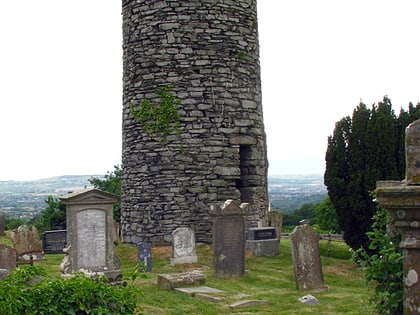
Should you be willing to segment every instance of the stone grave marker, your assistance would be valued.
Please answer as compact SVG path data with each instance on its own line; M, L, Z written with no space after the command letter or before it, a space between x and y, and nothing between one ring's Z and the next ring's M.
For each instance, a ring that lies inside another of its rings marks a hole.
M265 227L263 228L252 228L248 230L248 235L246 243L246 249L252 252L256 256L275 256L279 254L279 240L277 236L277 232L276 228L272 227Z
M171 265L193 263L197 263L197 258L195 248L195 238L194 231L190 228L182 227L184 228L178 228L172 232L172 252Z
M325 289L322 270L319 247L319 237L316 231L310 225L301 225L296 227L290 236L291 242L291 248L293 264L296 283L299 290L304 290Z
M0 212L0 236L2 236L6 235L5 230L5 214L2 212Z
M43 259L42 250L42 246L41 241L38 234L38 230L33 225L30 229L27 225L23 225L11 231L10 236L14 247L17 251L19 259L30 260L31 255L34 260Z
M115 254L115 249L113 227L113 204L118 200L117 196L94 188L90 188L77 192L68 194L60 198L66 206L67 236L66 260L67 272L72 272L82 270L91 272L102 273L112 281L120 279L121 275Z
M269 211L264 218L263 223L265 227L272 227L276 228L277 236L278 240L279 239L281 238L282 228L283 216L280 212L276 211Z
M152 271L152 244L149 242L140 242L142 243L138 243L137 247L138 253L138 260L140 263L144 263L145 271L150 272Z
M217 277L228 277L243 276L245 272L245 220L244 216L248 206L248 204L244 203L239 206L232 200L227 200L222 207L214 205L211 208L210 214L212 218L213 249L214 255L213 261L214 267L214 275Z
M0 269L6 269L10 270L16 268L17 254L17 250L9 246L2 244L0 244Z
M65 230L55 230L51 231L45 231L42 236L42 244L43 252L46 254L62 254L63 250L66 246L67 242L67 231Z

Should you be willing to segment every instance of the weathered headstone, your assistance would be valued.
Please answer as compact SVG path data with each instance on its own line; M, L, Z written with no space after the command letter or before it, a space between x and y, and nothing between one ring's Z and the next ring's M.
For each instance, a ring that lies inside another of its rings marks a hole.
M177 264L196 263L197 259L195 248L195 238L194 231L190 228L179 228L172 232L172 252L171 265L173 266Z
M45 231L42 236L42 244L43 252L47 254L62 254L63 250L66 246L67 242L67 231L65 230L55 230L51 231Z
M8 269L8 270L17 268L16 267L17 255L17 250L9 246L2 244L0 244L0 269Z
M294 231L290 234L292 256L295 278L298 290L306 290L323 289L325 288L324 284L319 247L319 237L315 230L310 225L301 225L295 227Z
M140 242L142 243L138 243L137 247L138 253L138 260L139 262L144 264L145 271L150 272L152 271L152 244L149 242Z
M278 255L279 251L279 241L277 237L277 233L276 228L272 227L267 227L263 228L252 228L248 230L248 237L246 243L246 249L252 252L256 256L273 256Z
M5 231L5 214L2 212L0 212L0 236L4 236L6 234Z
M281 213L277 211L269 211L264 218L263 223L265 227L272 227L276 228L277 236L277 237L280 241L282 231L282 227L283 217Z
M116 278L120 278L121 274L118 268L115 253L115 249L113 227L113 204L118 200L118 196L92 188L77 192L68 194L60 198L66 206L67 234L67 271L72 272L82 270L92 272L100 272L106 275L111 280L116 280Z
M214 273L216 277L228 277L243 276L245 272L245 221L244 217L248 204L244 203L239 206L232 200L227 200L222 207L215 205L212 206L210 214L211 214L213 221L213 231Z
M38 230L33 225L30 229L27 225L23 225L11 231L10 236L14 247L17 251L19 259L29 260L32 255L33 260L43 259L41 241L38 234Z

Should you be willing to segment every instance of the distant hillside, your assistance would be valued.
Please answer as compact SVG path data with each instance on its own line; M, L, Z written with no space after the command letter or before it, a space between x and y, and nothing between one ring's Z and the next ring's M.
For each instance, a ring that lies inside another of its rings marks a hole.
M0 181L0 211L5 212L7 216L14 217L30 218L36 215L41 211L45 209L46 204L45 201L48 195L52 195L58 197L66 194L69 192L79 190L90 185L88 180L92 177L98 177L102 179L103 175L83 175L77 176L69 175L67 176L59 176L45 179L30 181Z
M270 203L273 210L284 212L291 212L301 207L302 205L310 203L316 204L327 198L327 191L323 181L323 175L319 174L315 175L274 175L268 177L268 191Z
M82 175L78 176L59 176L45 179L30 181L0 181L0 211L5 212L8 217L15 217L30 218L38 214L45 209L46 205L45 201L48 195L52 195L58 197L72 191L76 191L90 186L89 179L93 177L103 178L103 175ZM276 175L268 177L268 189L269 197L272 209L284 212L290 212L299 208L306 203L318 203L324 199L327 195L325 186L323 184L323 175Z

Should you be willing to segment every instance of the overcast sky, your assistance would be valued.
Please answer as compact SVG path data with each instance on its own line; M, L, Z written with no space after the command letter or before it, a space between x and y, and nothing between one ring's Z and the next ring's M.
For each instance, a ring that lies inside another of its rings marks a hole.
M122 74L121 1L115 0L21 0L0 2L0 131L1 137L0 180L17 180L38 179L60 175L104 174L121 162L121 124ZM258 0L258 7L264 117L268 142L269 174L323 173L327 138L332 134L335 122L352 112L361 100L369 106L382 100L384 94L389 96L396 111L420 100L420 48L418 19L420 0L356 0L350 1L328 0Z

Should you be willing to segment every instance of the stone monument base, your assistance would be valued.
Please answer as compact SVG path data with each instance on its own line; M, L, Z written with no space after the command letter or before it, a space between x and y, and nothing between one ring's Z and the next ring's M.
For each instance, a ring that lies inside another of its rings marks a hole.
M179 264L186 264L193 263L197 263L197 256L195 255L191 256L186 256L173 258L172 257L170 262L171 266L173 266Z
M250 251L256 256L269 256L267 257L275 256L279 254L279 240L277 239L270 239L266 240L247 240L246 243L246 249Z
M118 282L122 280L122 274L121 270L111 270L113 271L107 270L95 272L81 269L79 272L84 274L85 276L93 279L99 277L106 276L104 277L108 278L109 282ZM62 273L60 278L67 279L71 278L75 276L73 273Z

